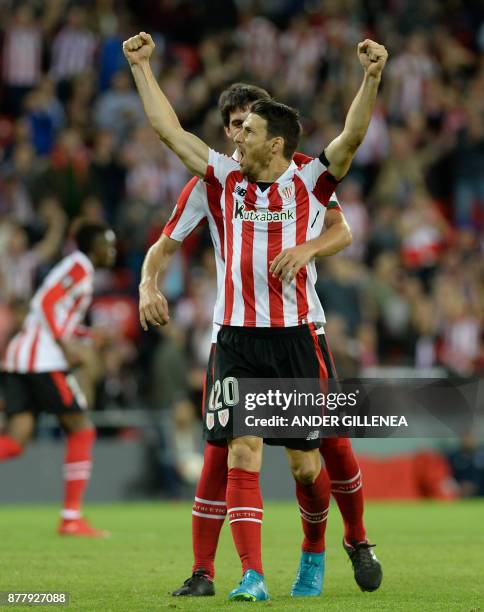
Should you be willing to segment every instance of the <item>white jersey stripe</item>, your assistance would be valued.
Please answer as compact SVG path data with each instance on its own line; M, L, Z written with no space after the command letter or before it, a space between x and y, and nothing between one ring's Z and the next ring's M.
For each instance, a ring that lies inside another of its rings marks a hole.
M292 321L297 320L298 316L296 296L296 281L294 278L290 283L284 280L282 285L283 289L284 319L286 326L290 325ZM290 248L296 244L296 224L284 225L282 233L282 249Z

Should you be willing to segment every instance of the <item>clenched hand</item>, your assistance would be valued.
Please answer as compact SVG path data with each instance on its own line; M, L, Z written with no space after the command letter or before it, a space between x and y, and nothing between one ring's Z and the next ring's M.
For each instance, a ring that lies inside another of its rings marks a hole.
M134 65L149 60L155 47L155 44L151 36L145 32L141 32L138 34L123 42L123 52L130 65Z
M358 54L359 60L367 75L374 77L379 77L386 63L388 57L388 53L385 47L369 39L367 39L358 44L357 52Z
M139 291L140 295L139 304L139 309L140 323L144 331L148 331L148 324L156 326L165 325L169 320L168 302L158 288L152 285L140 285Z

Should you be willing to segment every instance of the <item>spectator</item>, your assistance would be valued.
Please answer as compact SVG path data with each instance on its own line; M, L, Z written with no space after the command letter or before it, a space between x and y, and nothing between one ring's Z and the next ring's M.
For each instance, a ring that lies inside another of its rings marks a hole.
M86 9L79 5L73 5L68 11L65 25L60 30L55 37L52 45L51 74L55 81L61 85L60 93L65 95L65 87L73 77L82 73L93 65L96 42L94 34L86 25Z
M20 225L11 223L8 240L0 259L0 298L8 303L20 300L27 302L33 295L36 282L36 276L42 266L46 264L52 264L59 253L66 226L66 218L56 198L46 198L39 204L39 218L45 224L44 234L41 240L31 246L29 242L29 236L25 228Z
M455 152L455 221L459 227L469 227L473 226L477 229L482 228L484 213L484 174L482 170L484 166L484 120L481 113L469 108L468 124L458 134Z
M398 119L408 116L422 108L424 96L428 82L436 71L435 63L429 52L427 38L423 31L416 31L408 37L405 51L391 59L388 66L390 79L389 104L389 113L393 118Z
M40 156L49 154L53 147L56 136L58 132L63 126L65 117L63 108L60 102L55 96L55 91L53 83L46 77L41 82L38 88L30 93L25 102L26 116L30 124L32 140L36 153Z
M39 82L41 75L41 63L43 40L42 30L39 22L35 20L32 8L26 3L17 7L11 20L4 34L4 40L2 52L3 64L2 77L6 88L4 110L13 117L18 117L22 111L22 102L26 94Z
M459 495L464 498L478 496L484 496L484 449L475 438L473 434L470 433L462 437L460 446L454 450L447 453L447 457L455 480L459 489Z
M352 242L350 246L346 248L344 252L345 256L361 262L365 254L369 230L369 216L367 208L363 201L362 192L360 184L349 176L338 190L338 195L342 205L346 219L351 229L352 235Z
M100 96L95 109L95 118L96 124L99 128L110 131L115 134L118 143L124 141L128 135L136 126L145 121L143 108L138 94L132 87L132 79L130 75L125 69L112 75L111 88L105 92Z
M359 324L362 318L360 301L361 299L360 290L361 292L359 269L357 265L350 260L340 255L340 257L329 258L325 263L324 269L324 273L320 274L316 287L319 296L327 313L336 313L344 319L346 328L350 335L354 335Z
M107 218L110 224L114 224L117 214L118 208L124 195L124 190L126 170L124 166L121 162L117 153L115 139L112 133L104 130L99 130L96 135L93 147L90 166L90 174L94 192L100 199Z

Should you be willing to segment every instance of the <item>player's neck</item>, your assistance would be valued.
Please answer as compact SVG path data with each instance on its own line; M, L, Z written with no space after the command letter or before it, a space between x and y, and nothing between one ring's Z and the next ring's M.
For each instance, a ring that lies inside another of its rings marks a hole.
M274 158L268 166L262 169L257 175L256 182L275 182L288 168L291 162L283 158Z
M95 255L91 253L87 253L89 254L86 254L87 258L88 258L95 269L98 267Z

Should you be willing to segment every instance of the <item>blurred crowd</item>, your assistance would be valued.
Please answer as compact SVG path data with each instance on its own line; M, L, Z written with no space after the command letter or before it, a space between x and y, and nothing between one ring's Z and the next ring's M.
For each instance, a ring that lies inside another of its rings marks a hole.
M214 261L206 227L197 229L177 254L163 287L171 306L171 323L161 330L142 333L137 320L137 287L144 253L158 237L188 176L179 161L159 142L147 123L122 52L122 40L142 29L151 32L157 44L153 66L163 90L174 105L185 127L199 134L213 147L230 153L215 103L221 90L235 80L262 85L280 100L300 108L305 134L300 150L315 155L342 130L345 114L362 78L356 54L356 42L368 37L386 45L390 55L376 111L350 173L336 191L353 233L353 244L340 255L319 262L318 290L327 314L327 333L340 375L348 377L377 366L441 367L458 376L480 375L484 368L482 321L483 308L484 116L484 19L479 3L463 0L125 0L0 2L1 64L0 123L0 350L20 323L37 284L66 251L71 224L78 219L104 219L114 226L120 244L115 271L99 273L90 321L102 336L96 407L173 406L180 432L191 421L192 407L200 404L203 376L210 346L211 322L216 290Z

